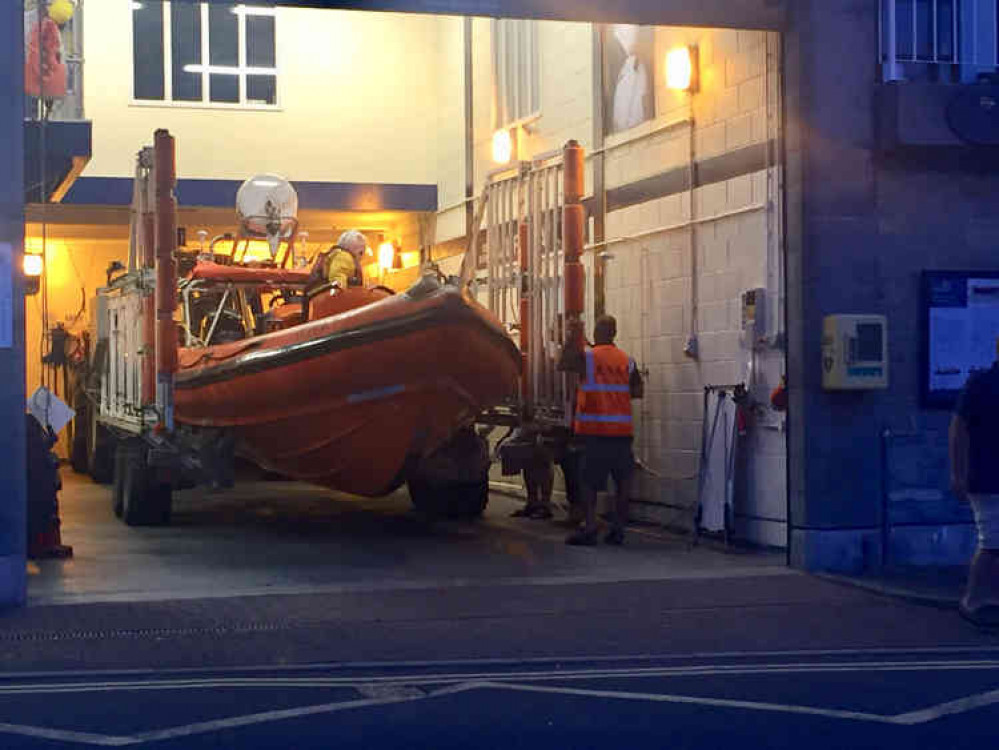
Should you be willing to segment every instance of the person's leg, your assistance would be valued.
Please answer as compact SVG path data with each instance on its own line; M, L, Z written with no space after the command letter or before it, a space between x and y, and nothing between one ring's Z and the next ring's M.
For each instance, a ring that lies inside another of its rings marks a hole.
M532 518L539 519L547 519L552 517L551 502L554 480L554 466L549 455L545 456L537 468L537 473L535 477L536 487L536 495L534 499L535 504Z
M973 614L980 612L984 609L995 610L999 615L999 496L991 495L973 495L970 499L976 522L978 533L978 547L970 565L967 586L961 605L966 612Z
M631 441L622 441L615 444L612 472L616 490L612 529L608 535L606 541L612 544L622 544L624 540L624 530L628 520L629 507L633 484L634 457L631 448Z
M582 459L580 476L579 497L584 515L584 527L569 537L566 542L573 545L591 545L596 544L597 538L596 498L597 492L606 482L606 469L604 457L599 449L599 445L588 440Z

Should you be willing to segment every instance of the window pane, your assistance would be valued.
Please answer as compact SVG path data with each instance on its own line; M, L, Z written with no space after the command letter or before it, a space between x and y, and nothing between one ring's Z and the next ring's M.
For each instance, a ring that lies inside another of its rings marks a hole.
M238 66L239 62L238 51L238 29L239 17L229 5L213 5L209 6L209 53L211 65Z
M211 74L209 82L210 86L210 99L212 102L235 103L239 103L239 76L234 74Z
M273 105L276 104L276 76L270 75L251 75L247 77L247 98L249 103L260 103Z
M201 64L201 5L183 2L171 3L172 67L173 99L181 101L202 101L202 76L200 72L185 71L185 66Z
M133 95L135 99L162 100L165 95L164 68L163 15L162 5L158 2L148 2L133 8Z
M271 16L246 16L247 64L252 67L276 67L275 41L275 18Z

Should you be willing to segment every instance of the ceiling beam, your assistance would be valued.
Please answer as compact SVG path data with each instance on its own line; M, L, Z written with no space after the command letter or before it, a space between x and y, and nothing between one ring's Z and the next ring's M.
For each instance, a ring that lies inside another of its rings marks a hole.
M782 30L786 21L786 6L791 0L474 0L271 0L276 5L298 7L461 15L606 23L632 23L654 25L687 26Z

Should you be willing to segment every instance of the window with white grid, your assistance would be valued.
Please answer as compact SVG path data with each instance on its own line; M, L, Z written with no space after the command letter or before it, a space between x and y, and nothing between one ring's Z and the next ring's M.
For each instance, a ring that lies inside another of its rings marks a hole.
M530 20L499 19L492 22L493 78L497 130L529 120L540 114L540 72L537 22Z
M154 102L196 104L226 107L272 107L277 105L278 72L276 54L276 32L277 10L273 7L254 4L173 2L169 0L138 0L131 2L133 55L133 99L138 102Z

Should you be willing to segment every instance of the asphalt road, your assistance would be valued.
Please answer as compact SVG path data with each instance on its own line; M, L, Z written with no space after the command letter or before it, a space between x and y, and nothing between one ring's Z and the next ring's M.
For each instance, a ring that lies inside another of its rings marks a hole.
M881 747L956 748L989 746L999 734L999 650L898 652L849 651L641 658L385 664L284 669L210 670L126 674L16 675L0 682L0 741L8 748L152 746L162 748L574 747L721 748L730 746L825 749Z
M0 748L141 747L170 748L499 748L534 747L777 748L992 747L999 736L999 634L979 633L950 610L919 606L784 569L765 556L728 555L634 534L625 548L566 549L559 528L511 520L501 503L476 527L418 528L402 506L367 506L308 496L279 505L272 487L250 497L181 507L181 523L173 529L126 530L108 517L107 503L88 486L66 500L66 539L78 549L74 561L41 563L33 573L31 606L0 615Z

